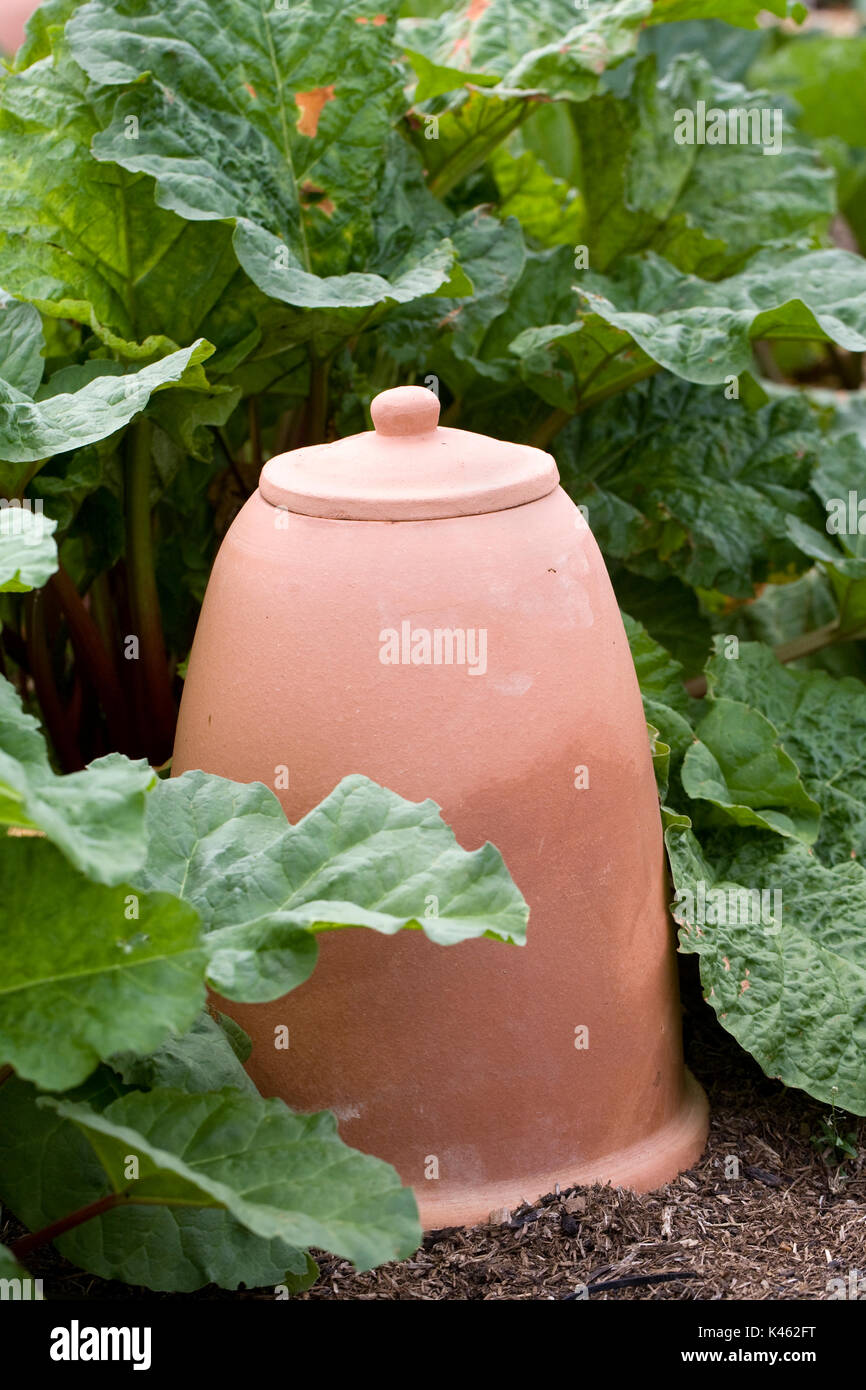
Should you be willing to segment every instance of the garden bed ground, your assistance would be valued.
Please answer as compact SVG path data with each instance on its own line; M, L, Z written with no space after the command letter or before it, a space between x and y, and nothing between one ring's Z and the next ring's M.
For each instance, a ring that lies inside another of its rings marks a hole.
M770 1080L721 1028L701 998L688 960L684 979L686 1048L689 1064L709 1093L712 1115L709 1145L700 1162L664 1189L644 1196L609 1188L574 1189L514 1213L510 1224L430 1234L413 1260L358 1275L344 1262L323 1258L321 1280L304 1296L308 1299L475 1300L567 1298L583 1282L593 1299L772 1299L827 1299L836 1286L827 1283L857 1268L865 1275L861 1290L866 1295L866 1121L859 1122L859 1157L840 1167L829 1153L826 1160L810 1140L820 1137L827 1108ZM739 1158L740 1178L725 1178L727 1156ZM840 1130L858 1129L858 1122L845 1115L837 1116ZM652 1282L658 1274L681 1276Z
M663 1190L643 1196L602 1187L565 1192L514 1213L509 1224L429 1234L412 1260L357 1275L346 1262L321 1256L321 1277L303 1299L398 1300L564 1300L585 1283L593 1299L764 1300L827 1299L836 1286L827 1282L861 1270L866 1293L866 1122L837 1116L840 1130L856 1130L860 1157L839 1167L830 1152L817 1149L827 1108L764 1077L754 1063L719 1026L701 999L691 959L684 961L685 1034L688 1062L709 1093L712 1110L710 1141L701 1162ZM43 1277L48 1298L118 1298L271 1299L270 1289L239 1293L210 1288L191 1295L160 1295L80 1274L50 1248L29 1261L34 1275ZM739 1159L740 1178L725 1177L728 1156ZM9 1221L0 1239L13 1240L22 1228Z

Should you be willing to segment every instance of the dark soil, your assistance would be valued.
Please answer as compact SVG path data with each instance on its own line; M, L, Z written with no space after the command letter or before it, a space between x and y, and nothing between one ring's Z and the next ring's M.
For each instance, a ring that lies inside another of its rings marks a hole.
M829 1109L769 1079L720 1027L700 996L692 958L682 961L686 1050L689 1064L709 1094L712 1118L709 1145L700 1162L665 1188L644 1196L597 1186L548 1195L534 1205L516 1210L507 1223L430 1233L412 1259L358 1275L345 1261L320 1256L321 1277L301 1299L402 1300L542 1300L586 1296L607 1300L826 1300L850 1281L852 1269L862 1274L861 1293L866 1296L866 1122L839 1113L831 1120L840 1134L852 1134L858 1158L845 1157L825 1139ZM49 1298L100 1298L273 1299L273 1289L233 1292L212 1288L185 1295L157 1294L81 1274L48 1247L27 1260L33 1276L43 1277ZM11 1242L23 1229L9 1220L0 1239Z

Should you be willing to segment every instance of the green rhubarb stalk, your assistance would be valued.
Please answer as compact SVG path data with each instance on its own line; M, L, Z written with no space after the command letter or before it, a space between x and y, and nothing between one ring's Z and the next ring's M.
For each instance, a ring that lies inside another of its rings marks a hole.
M138 638L139 733L143 744L157 761L163 761L171 750L177 713L166 654L154 564L150 496L151 474L151 424L142 416L127 434L125 468L126 553L129 606L134 635Z
M331 357L323 359L313 358L311 362L310 385L308 403L305 444L310 445L325 442L328 417L329 395L329 378L331 363Z
M483 139L467 142L456 149L430 181L430 190L440 199L444 198L465 178L486 162L495 149L507 139L534 109L529 101L525 101L519 107L513 108L506 104L505 108L486 130Z

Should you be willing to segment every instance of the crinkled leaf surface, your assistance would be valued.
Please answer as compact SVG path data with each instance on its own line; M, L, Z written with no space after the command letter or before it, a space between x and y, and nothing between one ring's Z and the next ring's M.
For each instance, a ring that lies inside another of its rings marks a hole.
M823 1101L866 1114L866 872L861 864L866 836L866 786L860 768L866 716L866 693L860 680L784 668L765 645L741 641L734 652L720 638L707 668L708 696L696 733L702 742L689 744L680 778L670 769L665 835L675 887L682 950L698 953L706 995L722 1023L769 1073ZM702 799L709 796L718 826L725 815L735 824L714 830ZM802 843L813 835L815 803L820 810L819 835L812 846ZM802 826L799 836L777 820L779 814Z
M196 1094L231 1087L249 1094L256 1094L256 1087L242 1065L250 1050L249 1039L236 1023L221 1016L219 1022L208 1010L202 1010L186 1033L168 1038L155 1052L143 1057L128 1051L111 1057L111 1065L126 1085L148 1090L164 1086Z
M16 71L5 76L0 93L0 285L55 317L75 319L91 326L104 341L129 359L161 356L200 337L219 343L222 351L251 335L252 347L258 330L246 296L252 287L237 265L228 226L200 227L156 206L151 179L93 159L90 142L108 120L118 92L95 85L69 57L60 25L79 7L76 0L51 0L31 20L32 40L18 54ZM25 384L15 382L16 388L30 394Z
M501 145L492 154L490 164L500 194L499 215L516 217L526 233L542 246L573 245L581 240L584 218L583 198L565 180L554 176L532 149L508 149ZM512 139L511 145L519 141L520 131Z
M866 339L866 275L861 258L840 250L781 252L778 247L753 256L742 269L717 282L682 272L653 251L620 258L611 277L576 268L571 247L529 253L504 311L494 319L468 364L477 377L471 394L464 383L460 392L472 405L475 418L491 433L530 438L533 402L514 380L514 357L525 385L547 405L567 414L581 413L617 394L619 407L631 399L624 392L665 367L675 375L698 384L718 384L755 409L763 400L751 379L752 341L761 338L836 341L852 350ZM501 391L491 391L493 381L501 383Z
M210 355L212 347L202 339L193 344L139 369L119 375L114 373L98 375L73 392L62 392L34 400L0 380L0 455L7 464L30 462L86 445L109 436L124 426L146 406L154 392L182 381L186 373Z
M97 882L111 884L121 882L142 866L146 852L144 833L146 793L157 783L155 774L145 760L134 762L117 753L96 760L84 771L61 776L53 772L37 720L23 711L15 688L0 676L0 826L42 831L63 851L72 864Z
M414 1199L390 1165L350 1149L339 1139L335 1118L327 1112L296 1116L280 1100L244 1095L232 1087L197 1095L169 1089L129 1093L99 1112L81 1103L46 1098L42 1103L73 1122L88 1138L114 1192L127 1193L132 1201L167 1200L182 1207L223 1209L258 1237L326 1248L363 1268L411 1254L421 1240ZM131 1183L124 1175L129 1153L140 1157L140 1176Z
M707 665L708 684L715 698L737 700L761 711L777 731L783 747L795 761L807 791L822 808L821 832L815 847L816 854L828 865L866 857L866 773L862 751L866 743L866 692L861 681L849 677L837 679L822 671L801 671L782 666L768 648L758 643L740 643L738 660L727 660L718 652Z
M76 1265L104 1278L114 1278L158 1290L186 1292L213 1282L228 1289L309 1281L308 1256L281 1239L257 1237L223 1208L147 1204L120 1206L95 1217L57 1240L56 1248ZM81 1129L38 1101L42 1098L33 1086L12 1076L0 1089L0 1198L33 1231L107 1195L112 1190L106 1171ZM116 1073L104 1065L67 1098L97 1113L126 1092ZM192 1070L186 1076L187 1089L191 1089Z
M0 511L0 592L25 592L42 586L58 568L57 547L53 537L57 523L42 514L23 507L2 507Z
M448 9L439 18L403 20L399 35L411 54L417 51L436 67L436 86L444 92L447 71L452 71L454 87L481 78L495 78L503 89L578 100L595 86L595 78L611 63L633 51L638 28L652 9L644 0L613 0L577 9L571 0L471 0ZM423 68L430 93L429 67Z
M526 118L534 99L524 94L488 90L474 85L466 90L461 100L436 116L436 125L430 125L427 113L419 112L419 128L415 135L415 145L422 156L430 176L430 188L438 196L444 198L468 176L486 161L502 142L509 137ZM428 131L436 135L428 141Z
M436 18L402 21L398 33L419 79L415 102L426 103L424 124L416 136L435 192L444 194L485 160L532 111L540 98L582 102L597 89L601 73L635 49L639 27L651 8L644 0L603 0L580 12L567 0L470 0ZM431 139L426 114L436 115L435 138ZM437 99L448 93L444 110Z
M396 360L407 365L423 364L424 370L442 378L455 395L462 395L478 373L487 370L481 359L486 335L507 306L511 292L521 276L526 259L526 249L521 228L513 216L502 222L481 208L473 208L451 226L450 233L463 267L474 287L471 296L434 298L392 315L379 331Z
M686 716L689 708L689 698L683 685L684 673L682 665L651 637L644 626L624 612L622 616L642 694L669 706Z
M751 598L756 584L778 575L789 576L806 567L795 540L786 529L789 517L820 524L821 512L810 492L810 476L826 448L814 413L804 401L789 397L752 409L741 399L727 399L723 390L692 386L664 374L572 421L557 439L556 450L564 487L576 501L587 506L592 529L606 557L617 557L636 573L658 581L674 573L688 585Z
M403 927L421 927L430 939L444 945L484 935L522 943L529 911L496 849L490 844L470 853L461 849L433 802L412 803L360 776L346 777L324 801L294 826L289 825L274 794L260 784L241 785L199 771L159 783L148 803L149 856L136 880L146 891L163 890L185 898L200 911L207 935L209 981L227 997L252 1001L275 999L308 978L316 959L315 931L340 926L366 926L390 935ZM438 900L438 916L427 915L430 894Z
M442 319L451 306L442 300L458 296L475 298L473 280L456 260L466 248L456 245L462 223L427 188L421 159L402 135L392 129L383 149L384 162L369 210L372 240L362 263L367 281L385 280L394 290L361 306L334 302L298 307L281 302L281 289L269 300L256 290L263 302L255 310L262 336L248 357L232 375L250 393L273 388L282 399L305 401L309 391L310 353L319 359L331 356L348 338L371 328L384 332L393 318L412 324L411 333L417 337L416 319ZM448 271L427 284L425 276L432 265ZM413 361L419 358L426 369L423 341L417 341ZM499 226L498 219L490 216L488 221Z
M231 220L235 253L247 274L266 294L289 305L319 310L372 307L385 301L404 302L436 291L448 282L455 260L448 239L387 278L365 268L374 244L372 208L384 166L389 134L405 107L392 41L394 2L363 0L349 10L338 0L299 0L283 9L248 0L215 7L204 0L157 0L145 10L121 0L92 0L78 12L66 30L74 57L96 83L128 87L116 104L110 126L92 140L95 157L154 177L158 204L191 221ZM137 122L137 138L128 139L129 121Z
M695 730L697 741L687 750L680 773L684 790L694 800L710 802L724 819L772 830L807 844L815 842L821 810L803 786L796 763L781 746L775 727L757 710L732 699L714 698Z
M807 555L819 561L832 586L838 606L838 622L841 633L854 633L866 628L866 519L859 511L859 489L866 474L866 449L860 437L852 432L832 439L811 479L812 487L822 505L824 525L820 529L793 515L787 518L788 533L795 544Z
M746 29L734 26L721 18L706 18L647 26L642 33L638 50L639 54L655 53L661 70L667 69L680 55L696 53L708 58L717 76L731 81L748 82L755 89L764 85L751 80L751 64L765 49L772 46L777 30L772 28Z
M8 386L34 397L43 376L45 343L40 315L32 306L15 300L0 290L0 377Z
M132 896L129 887L97 885L75 871L52 844L41 838L7 836L0 838L0 877L3 883L4 968L0 988L0 1056L23 1076L44 1087L61 1089L81 1083L101 1060L125 1048L147 1053L158 1047L169 1033L188 1029L202 1004L205 955L200 946L200 918L192 905L162 894ZM138 918L129 919L130 903L136 904Z
M622 259L611 279L584 271L577 288L580 318L525 330L510 344L527 382L552 405L571 411L584 408L652 374L659 366L698 384L721 383L751 368L751 339L797 339L805 341L832 341L852 351L866 350L866 264L851 252L835 249L783 254L774 249L754 256L740 272L716 283L682 273L652 251ZM557 366L563 356L569 367Z
M782 149L768 158L761 143L713 145L677 143L674 136L681 110L695 110L699 100L708 108L759 112L767 108L767 95L714 77L705 57L694 54L678 57L658 81L654 54L632 67L624 82L570 109L580 141L586 220L578 239L588 246L590 269L605 272L619 256L651 248L680 268L711 280L739 268L745 258L776 242L793 242L826 225L834 210L833 177L788 125L777 131Z
M454 393L465 399L464 415L471 416L473 427L500 438L527 439L531 431L531 412L544 415L545 406L515 375L511 344L517 335L543 318L548 322L574 317L574 248L560 245L541 252L526 249L518 222L509 218L495 239L484 213L473 210L463 221L466 236L472 230L471 251L479 260L471 269L478 293L470 305L464 302L456 313L438 321L438 333L423 339L423 364L435 359L437 369ZM414 347L415 331L410 327L411 337L404 333L404 356Z
M810 850L794 841L727 831L700 847L681 817L665 833L676 888L697 895L702 882L705 894L714 888L724 891L727 907L721 923L686 920L680 931L682 950L699 953L702 978L709 1002L723 1024L767 1072L825 1102L864 1115L866 1109L866 869L851 860L827 868ZM742 892L771 894L764 922L749 921L749 914L733 904ZM781 893L781 922L772 920L774 893Z

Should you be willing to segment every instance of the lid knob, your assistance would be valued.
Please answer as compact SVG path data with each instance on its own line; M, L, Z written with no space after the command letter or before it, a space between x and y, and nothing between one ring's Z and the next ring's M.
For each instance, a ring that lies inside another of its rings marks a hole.
M376 432L382 436L412 436L427 433L437 428L440 410L439 398L425 387L411 386L401 386L384 391L373 399L370 409Z

